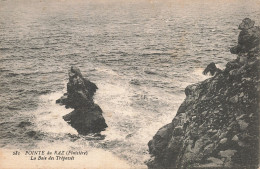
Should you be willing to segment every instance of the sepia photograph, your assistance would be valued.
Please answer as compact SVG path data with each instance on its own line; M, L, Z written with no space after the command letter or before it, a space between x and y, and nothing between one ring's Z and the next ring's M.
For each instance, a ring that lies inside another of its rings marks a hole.
M260 0L255 0L0 0L0 169L259 169L259 128L260 86L259 82L260 68Z

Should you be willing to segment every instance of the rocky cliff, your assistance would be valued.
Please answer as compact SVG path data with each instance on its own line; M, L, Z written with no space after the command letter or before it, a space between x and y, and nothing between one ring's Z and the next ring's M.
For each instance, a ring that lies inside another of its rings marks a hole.
M165 169L169 168L174 169L201 168L215 168L254 169L258 168L259 146L259 87L260 28L255 26L253 21L246 17L239 26L240 32L237 45L231 49L231 53L237 54L237 59L227 63L225 70L220 70L211 65L204 73L210 72L214 76L202 82L188 86L185 90L186 98L179 108L176 115L170 124L165 125L159 130L148 144L151 157L147 163L148 169ZM212 69L218 69L215 71L211 72Z
M107 126L103 117L102 114L103 113L101 109L98 105L94 103L93 98L94 94L98 88L95 84L91 82L87 79L83 77L79 69L75 67L71 67L69 71L69 81L67 84L67 92L61 98L56 101L56 103L63 105L67 108L74 108L74 111L62 117L73 127L77 130L79 134L85 135L91 133L98 133L106 128Z

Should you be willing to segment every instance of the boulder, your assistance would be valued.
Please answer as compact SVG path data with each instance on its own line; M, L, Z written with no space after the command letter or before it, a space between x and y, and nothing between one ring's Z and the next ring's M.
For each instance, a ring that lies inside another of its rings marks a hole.
M79 69L79 68L72 66L69 71L68 76L69 74L69 81L67 84L67 92L60 99L56 100L56 104L65 105L66 108L72 108L75 110L70 113L62 117L73 127L77 130L79 134L85 135L91 133L98 133L104 130L107 126L106 122L102 115L103 112L99 106L95 104L93 98L94 94L98 88L95 84L91 82L87 79L83 77Z

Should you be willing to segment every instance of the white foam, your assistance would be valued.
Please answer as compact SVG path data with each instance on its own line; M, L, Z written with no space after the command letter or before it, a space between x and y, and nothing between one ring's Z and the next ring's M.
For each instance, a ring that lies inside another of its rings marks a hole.
M115 76L119 76L117 72L113 71L112 69L108 69L103 67L96 67L95 70L99 72L105 73L109 75Z
M55 92L57 93L52 93L45 95L40 96L39 101L40 99L38 110L34 111L35 119L35 124L37 125L38 129L44 132L61 134L59 133L66 133L77 134L77 131L73 128L66 122L63 120L62 116L64 116L74 110L72 109L66 109L65 106L61 106L57 104L56 105L56 100L62 96L62 92Z
M195 68L192 73L192 74L196 76L192 78L196 78L198 81L202 81L212 76L208 75L203 75L204 68Z

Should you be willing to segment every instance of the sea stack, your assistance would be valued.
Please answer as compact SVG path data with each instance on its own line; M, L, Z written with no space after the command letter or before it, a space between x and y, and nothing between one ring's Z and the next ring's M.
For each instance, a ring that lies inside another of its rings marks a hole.
M148 169L166 169L212 168L257 169L259 164L259 92L260 88L259 84L260 32L260 28L254 25L254 21L246 17L239 26L240 32L237 45L231 49L232 53L237 54L237 59L227 63L226 68L222 71L217 72L214 76L199 83L188 86L185 90L186 98L179 108L176 115L170 124L165 125L159 130L148 144L151 157L147 162Z
M75 110L70 113L64 116L63 115L63 119L68 122L71 126L77 130L79 134L85 135L91 133L98 133L104 130L107 126L104 118L102 115L102 111L100 107L96 104L94 102L93 98L94 94L98 88L95 84L91 82L87 79L83 77L79 69L79 68L72 66L69 70L69 81L67 84L67 92L61 98L56 101L56 103L63 105L67 108L72 108Z

